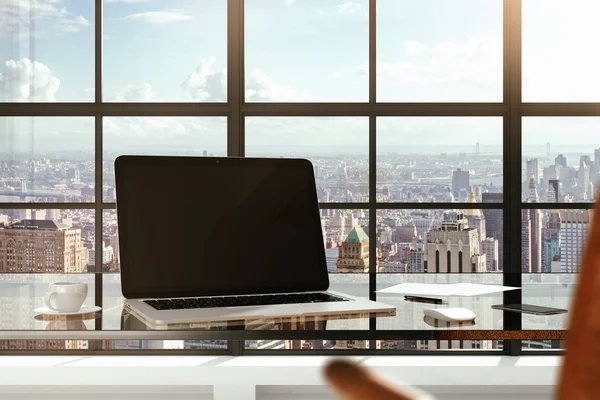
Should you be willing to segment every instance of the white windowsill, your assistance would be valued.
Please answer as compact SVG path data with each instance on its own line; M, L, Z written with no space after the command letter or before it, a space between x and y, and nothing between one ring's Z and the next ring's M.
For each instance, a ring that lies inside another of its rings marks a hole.
M118 389L118 393L207 393L207 388L227 388L234 386L242 388L298 386L324 386L320 368L333 357L317 356L253 356L235 357L213 356L101 356L83 357L65 356L61 357L41 356L0 356L0 394L49 393L74 393L79 391L89 393L107 393ZM412 385L429 388L434 387L445 388L452 387L473 390L477 388L496 387L509 391L513 388L532 390L543 389L547 391L554 385L560 366L560 356L538 356L516 357L494 356L384 356L362 357L349 357L371 368L386 377Z

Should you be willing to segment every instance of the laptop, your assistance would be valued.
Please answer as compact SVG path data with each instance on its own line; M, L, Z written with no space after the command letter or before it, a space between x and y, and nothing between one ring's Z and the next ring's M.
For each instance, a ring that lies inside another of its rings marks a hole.
M121 286L126 309L151 326L179 326L183 323L371 313L395 313L395 307L342 293L330 291L323 236L313 167L309 160L302 159L130 156L119 156L115 162L116 189L121 271Z

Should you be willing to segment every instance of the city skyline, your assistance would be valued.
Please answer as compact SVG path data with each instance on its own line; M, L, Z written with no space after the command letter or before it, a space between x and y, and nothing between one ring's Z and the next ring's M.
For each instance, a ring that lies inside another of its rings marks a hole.
M471 187L475 192L475 202L482 202L482 193L502 193L504 184L502 157L486 153L483 145L476 143L474 147L475 152L402 154L394 152L394 148L388 148L386 152L377 156L377 202L420 202L467 202ZM34 154L8 153L8 157L0 164L0 196L6 202L22 200L51 202L63 200L69 202L94 202L95 190L94 153L82 151L54 153L41 151ZM522 183L523 201L527 199L529 176L534 173L540 202L547 202L550 181L558 181L554 195L559 202L588 202L594 199L600 178L600 147L589 149L585 154L552 152L550 145L550 153L522 158ZM316 154L308 157L313 163L320 202L368 202L368 179L369 169L368 156L343 155L338 151L336 155ZM107 149L104 153L103 193L105 201L114 201L114 159L124 152ZM196 156L225 156L225 153L199 148L185 151L163 149L158 154ZM259 147L247 151L248 157L295 157L282 152L282 147L273 145L271 153ZM457 172L464 175L459 188L455 180ZM157 154L137 150L132 154ZM26 187L26 198L20 193ZM297 146L296 151L307 150Z

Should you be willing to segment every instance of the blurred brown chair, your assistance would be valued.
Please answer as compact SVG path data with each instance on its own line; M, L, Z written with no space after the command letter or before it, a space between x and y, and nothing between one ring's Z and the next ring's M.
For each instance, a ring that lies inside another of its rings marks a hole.
M571 305L567 346L562 366L556 394L556 400L583 400L600 399L600 213L594 212L580 274L578 278L578 283L575 298ZM595 210L600 209L600 196L598 196Z

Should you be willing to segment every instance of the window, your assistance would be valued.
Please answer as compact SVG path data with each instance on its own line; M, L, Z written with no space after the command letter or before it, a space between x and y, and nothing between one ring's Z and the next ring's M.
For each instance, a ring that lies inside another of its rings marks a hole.
M15 264L15 241L11 239L9 239L6 243L6 263L7 267L13 267Z
M590 46L596 46L600 41L600 29L593 16L600 10L598 2L591 0L572 0L566 9L564 2L557 0L523 0L523 33L523 100L527 102L600 102L600 83L595 72L600 66L600 60L589 51Z
M404 0L377 0L377 100L385 102L502 102L502 0L479 1L475 0L422 0L418 1Z
M0 79L2 83L0 91L0 103L59 102L91 102L94 98L94 34L95 23L94 0L67 0L59 3L51 0L42 0L34 4L26 2L3 2L0 6L1 23L0 38L3 42L0 48ZM73 49L77 49L77 57L73 57Z
M135 2L103 0L103 101L110 102L227 102L226 73L227 62L226 49L227 29L226 0L171 0L167 2ZM172 126L173 134L176 128Z
M566 308L571 296L600 179L599 111L598 102L598 58L589 50L597 47L596 1L572 0L569 5L553 0L402 0L306 1L211 0L159 2L96 0L43 1L30 5L17 1L0 9L0 73L0 285L2 298L1 330L46 329L38 320L20 318L33 308L28 299L55 278L88 282L88 303L118 310L122 302L113 163L120 154L304 157L313 162L323 227L323 241L332 290L394 304L404 310L401 317L335 321L328 329L373 334L370 340L341 341L334 331L329 339L245 340L251 351L351 349L355 351L447 350L500 350L511 355L517 349L559 349L565 316L512 318L489 307L494 303L520 301ZM405 340L381 340L378 330L433 331L440 328L425 324L420 306L375 291L402 282L472 282L518 286L524 290L477 299L458 299L452 304L474 308L481 322L474 330L551 330L556 337L534 340L433 340L415 337ZM104 342L6 342L7 349L158 349L163 340L129 343L119 337L120 315L116 311L85 327L115 333ZM186 350L223 350L224 342L216 336L213 342L180 343ZM45 221L45 229L18 231L16 224L26 220ZM156 196L167 196L170 188L156 187ZM226 346L244 349L242 341L229 342ZM168 217L169 210L158 209L156 215Z
M367 0L356 0L349 2L326 0L302 2L280 1L275 4L261 0L245 0L245 98L249 102L368 102L368 49L369 5Z

